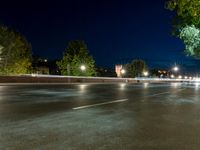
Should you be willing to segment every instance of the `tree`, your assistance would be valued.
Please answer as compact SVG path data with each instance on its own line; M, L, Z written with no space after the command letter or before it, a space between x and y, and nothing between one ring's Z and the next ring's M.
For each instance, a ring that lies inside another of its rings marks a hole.
M146 61L144 61L140 59L135 59L137 60L134 60L130 63L126 64L125 69L126 67L126 73L127 71L126 76L129 77L138 77L142 76L144 72L148 70L147 66L145 62Z
M31 55L32 55L31 51L31 47L30 45L24 37L19 33L12 30L7 27L3 26L0 26L0 43L1 47L0 52L0 74L22 74L29 73L31 68Z
M84 41L75 40L68 42L68 46L64 51L62 60L58 61L57 64L60 70L62 75L66 75L81 76L94 76L96 75L95 68L95 62L91 55L90 56L86 45ZM87 68L85 70L81 70L79 66L83 65Z
M200 57L200 30L193 25L191 26L186 25L188 26L185 26L185 27L181 29L179 37L180 37L180 39L184 42L185 46L185 50L186 54L192 56L196 57Z
M180 27L184 27L186 25L193 25L199 28L200 28L200 1L198 0L168 0L167 3L167 8L172 11L175 11L174 22L176 27L179 27L176 29L180 29Z
M198 0L168 0L167 3L167 8L170 10L175 12L175 15L173 21L173 31L172 33L177 36L184 42L185 46L185 51L187 55L196 57L200 57L200 44L198 38L199 40L200 34L199 36L200 24L200 1Z

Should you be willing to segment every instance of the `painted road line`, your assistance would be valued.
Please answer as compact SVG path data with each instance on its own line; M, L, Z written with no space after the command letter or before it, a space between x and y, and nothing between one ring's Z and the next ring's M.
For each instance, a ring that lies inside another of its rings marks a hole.
M160 95L172 93L170 92L161 92L163 93L158 93L150 95L144 96L145 97L152 97Z
M101 103L95 104L82 106L73 108L73 110L83 109L88 108L99 106L104 105L115 103L118 103L123 102L129 100L127 99L122 99L118 100L112 101Z
M173 93L170 91L166 92L158 93L154 94L145 96L143 97L152 97L161 95ZM186 89L184 88L182 89L180 89L175 92L179 92Z

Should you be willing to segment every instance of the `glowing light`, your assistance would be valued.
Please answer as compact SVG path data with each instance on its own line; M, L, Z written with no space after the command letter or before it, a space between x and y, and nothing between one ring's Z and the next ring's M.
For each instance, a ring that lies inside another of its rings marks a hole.
M149 84L150 83L144 83L144 88L147 88Z
M182 76L180 75L177 77L180 79L182 79Z
M146 71L142 73L145 75L143 76L148 76L149 73Z
M200 81L200 78L196 77L192 79L196 80L194 81Z
M195 85L195 90L199 90L200 83L198 82L196 82Z
M85 65L81 65L80 69L83 71L87 70L86 69Z
M83 84L81 84L80 86L79 84L79 88L81 92L81 93L85 92L87 85Z
M126 72L123 68L121 71L122 74L125 74Z
M121 83L120 85L120 89L123 90L125 89L126 84L125 83Z
M177 83L172 83L171 84L173 87L177 87L181 84Z
M188 79L188 76L183 77L186 79Z
M38 75L36 74L31 74L32 77L36 77Z
M178 71L179 69L176 65L173 69L174 71Z
M174 78L175 76L173 74L169 77Z

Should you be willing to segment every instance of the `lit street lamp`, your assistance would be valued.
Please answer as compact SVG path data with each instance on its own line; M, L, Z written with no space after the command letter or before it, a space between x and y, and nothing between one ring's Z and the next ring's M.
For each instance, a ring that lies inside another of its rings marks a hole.
M81 65L80 67L81 71L85 71L86 70L86 66L85 65Z
M176 73L179 69L176 65L173 69Z
M177 66L174 66L173 69L175 76L177 76L177 71L178 73L179 69Z
M174 78L175 76L173 74L169 77Z
M143 76L147 77L149 73L146 71L142 73L145 75Z
M126 72L126 70L125 69L121 69L120 73L121 71L121 75L119 76L123 77Z
M180 75L177 77L180 79L182 79L182 76Z
M123 69L121 71L122 76L124 74L125 74L126 71Z

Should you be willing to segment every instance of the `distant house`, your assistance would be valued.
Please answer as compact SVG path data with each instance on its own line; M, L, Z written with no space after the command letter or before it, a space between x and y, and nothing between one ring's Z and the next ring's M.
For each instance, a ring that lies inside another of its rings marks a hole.
M115 71L117 75L117 77L121 77L122 75L122 71L121 73L122 67L123 66L118 64L116 65L115 66Z
M32 65L33 70L32 73L39 74L49 74L50 71L49 70L48 60L47 59L43 59L38 56L33 56L33 60Z
M38 74L47 74L48 76L49 72L49 67L45 66L38 66L33 68L33 73Z
M160 69L153 69L149 72L151 72L151 76L154 77L164 78L169 77L169 71L168 70Z

